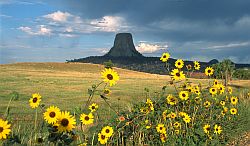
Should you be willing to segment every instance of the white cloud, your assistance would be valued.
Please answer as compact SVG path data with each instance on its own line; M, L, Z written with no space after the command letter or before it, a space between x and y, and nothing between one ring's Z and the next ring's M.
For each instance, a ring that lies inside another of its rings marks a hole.
M249 46L250 44L250 42L241 42L239 43L231 43L227 44L219 45L210 46L204 49L216 49L229 48L236 47Z
M117 16L105 16L100 19L91 20L90 23L92 25L96 28L96 31L100 31L111 32L119 31L123 26L123 28L126 27L124 18Z
M62 22L66 22L69 18L70 17L74 17L74 16L67 12L64 12L58 11L56 12L42 16L45 18L50 19L54 21Z
M22 26L18 28L20 30L31 35L51 35L52 34L52 30L48 28L47 29L45 25L39 25L41 26L37 26L36 30L34 30L31 28L26 26Z
M152 44L148 43L145 41L140 41L140 42L136 47L137 50L141 53L151 53L161 50L168 48L168 45L164 44Z
M235 24L242 27L245 26L246 26L250 27L250 16L245 16L241 17L238 21L237 20Z

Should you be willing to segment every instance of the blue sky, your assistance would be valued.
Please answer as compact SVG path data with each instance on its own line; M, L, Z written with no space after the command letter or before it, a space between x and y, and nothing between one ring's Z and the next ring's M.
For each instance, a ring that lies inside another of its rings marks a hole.
M104 1L90 0L75 1L69 0L38 1L24 0L1 0L0 3L0 63L29 62L64 62L68 59L80 58L95 55L103 55L112 47L114 39L116 33L123 32L132 32L135 45L138 51L147 56L160 56L163 51L170 51L172 58L182 58L188 60L208 61L215 58L220 60L228 58L237 63L250 63L250 9L250 2L243 0L223 0L219 1L203 0L199 1L189 0L185 1L179 0L159 0L155 1L133 0L121 1L123 0L108 0Z

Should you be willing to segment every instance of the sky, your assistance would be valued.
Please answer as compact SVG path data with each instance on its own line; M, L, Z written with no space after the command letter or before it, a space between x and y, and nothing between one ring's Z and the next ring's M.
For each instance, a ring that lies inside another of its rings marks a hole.
M172 58L179 58L187 60L209 61L213 59L222 60L228 58L237 63L250 63L250 1L246 0L144 0L42 0L0 0L0 64L20 62L64 62L67 60L86 57L104 55L113 46L115 34L123 32L128 32L132 33L136 49L145 56L160 56L164 52L169 52Z

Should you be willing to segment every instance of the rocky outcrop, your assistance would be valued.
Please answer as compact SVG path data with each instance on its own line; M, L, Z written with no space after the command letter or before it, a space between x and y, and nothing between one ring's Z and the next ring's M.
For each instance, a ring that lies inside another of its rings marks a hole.
M142 57L142 54L141 54L136 50L134 45L133 40L131 33L117 33L115 39L114 44L113 46L107 54L104 55L107 57Z

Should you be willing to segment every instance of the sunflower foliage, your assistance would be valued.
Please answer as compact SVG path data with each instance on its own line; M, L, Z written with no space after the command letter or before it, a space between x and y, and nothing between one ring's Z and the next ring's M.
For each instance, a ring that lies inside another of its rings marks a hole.
M147 88L143 89L146 93L143 101L132 103L132 107L127 110L120 110L110 104L112 102L109 97L112 87L116 85L120 78L117 72L111 67L106 67L101 73L102 82L92 85L87 91L89 95L86 101L80 107L76 107L70 111L66 111L54 105L47 105L43 104L43 97L38 93L33 93L28 102L30 107L34 112L34 126L27 126L31 133L28 140L24 140L26 136L11 129L14 124L5 118L0 119L0 144L5 145L21 144L36 145L80 145L84 146L89 145L189 145L225 145L232 139L234 133L240 134L245 130L249 130L249 126L245 123L249 123L248 104L241 100L239 96L250 98L250 93L246 91L241 95L237 94L232 87L224 86L220 80L212 79L214 71L213 67L208 67L202 72L210 78L201 83L193 83L187 78L187 74L195 70L199 70L200 66L199 62L195 61L191 64L186 65L188 72L181 71L185 66L184 61L180 59L176 60L173 69L170 71L170 66L167 62L170 56L170 53L164 53L160 59L167 64L171 76L170 80L164 83L161 92L156 92L150 95L151 89ZM108 118L100 114L99 110L105 106L112 110L112 115ZM103 101L103 106L96 104L96 97L98 97L98 101ZM42 115L37 115L42 112Z

